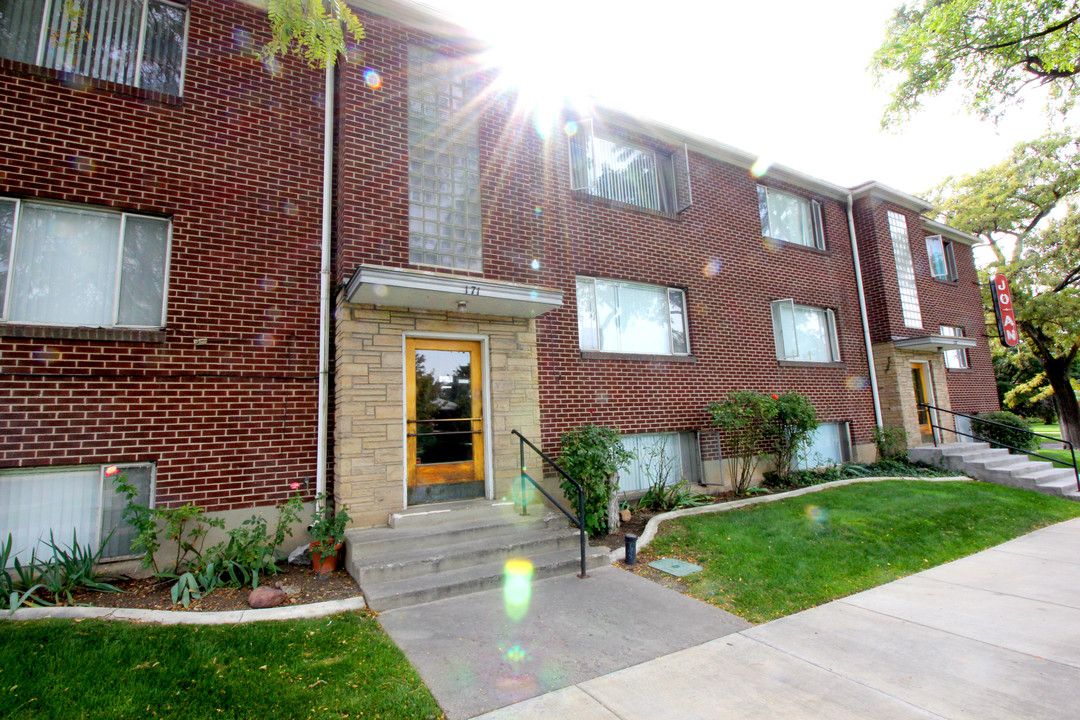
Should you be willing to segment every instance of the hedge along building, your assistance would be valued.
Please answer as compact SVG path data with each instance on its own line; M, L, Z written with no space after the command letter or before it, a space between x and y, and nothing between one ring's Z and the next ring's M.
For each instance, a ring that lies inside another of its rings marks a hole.
M514 428L553 453L561 433L588 422L617 426L637 449L657 448L689 480L721 483L722 437L710 428L704 407L733 389L803 392L825 422L814 452L824 458L869 457L875 386L899 366L870 362L870 344L933 335L931 308L963 309L939 322L966 329L970 370L930 368L936 398L970 410L996 405L973 268L962 235L929 227L951 240L959 279L949 284L924 279L925 204L896 192L856 190L853 212L849 190L777 165L754 177L754 157L725 145L610 110L568 115L543 136L477 58L478 43L430 10L407 2L358 3L367 32L361 55L330 75L332 103L323 105L327 77L296 62L261 63L251 50L267 39L265 16L234 0L153 1L143 7L173 18L172 53L152 61L147 76L86 66L63 73L45 45L3 45L0 64L5 150L13 159L0 181L0 252L8 261L0 339L7 400L0 454L4 523L31 537L73 525L100 539L117 518L100 471L108 463L128 464L155 504L198 503L215 511L242 514L284 498L298 481L309 497L325 482L361 525L384 524L390 511L449 498L505 496L519 473ZM889 267L895 267L888 212L903 215L925 329L900 328ZM101 239L61 233L69 214L111 229L113 255L95 260L118 278L97 306L78 293L94 265L65 263ZM26 257L53 257L69 273L34 275ZM855 249L864 260L869 323L863 323ZM327 249L327 302L320 311L320 249ZM628 491L641 486L644 470L637 464L623 475ZM915 417L914 396L897 391L902 418ZM30 311L30 286L58 300ZM41 38L28 19L12 37ZM941 363L936 347L904 350ZM333 372L320 397L320 368Z

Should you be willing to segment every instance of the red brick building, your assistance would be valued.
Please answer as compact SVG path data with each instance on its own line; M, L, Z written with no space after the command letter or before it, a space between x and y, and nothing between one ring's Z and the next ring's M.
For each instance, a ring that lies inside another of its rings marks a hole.
M617 426L638 451L654 448L691 481L721 484L722 440L709 426L705 407L733 390L798 391L811 398L824 424L808 462L868 457L878 413L920 442L912 370L924 373L926 399L967 412L998 406L968 237L924 219L923 201L875 184L849 190L777 165L756 177L753 156L720 143L609 110L569 115L542 135L476 60L477 45L466 33L410 3L358 3L367 34L360 52L333 75L331 152L327 153L325 75L290 58L264 62L253 51L267 40L266 17L237 0L101 4L93 20L112 31L64 51L40 31L63 11L59 0L34 0L0 15L0 147L5 161L0 186L0 517L26 543L52 526L77 527L80 537L100 538L117 523L119 509L101 468L123 463L156 504L196 503L223 513L272 504L299 482L308 498L327 481L360 525L385 523L387 513L415 503L507 494L519 464L513 428L553 452L561 433L588 422ZM327 412L320 413L320 317L328 333ZM329 307L319 307L322 246L331 251ZM640 486L646 471L636 462L623 479L628 492ZM123 556L122 532L109 553Z

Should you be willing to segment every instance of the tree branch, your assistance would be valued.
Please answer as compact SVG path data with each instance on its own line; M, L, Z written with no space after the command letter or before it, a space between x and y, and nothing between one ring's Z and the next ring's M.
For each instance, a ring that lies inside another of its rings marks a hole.
M1050 26L1039 32L1011 40L990 45L973 47L973 51L982 52L1014 46L1024 42L1048 35L1065 28L1080 19L1080 14L1077 14L1054 25Z

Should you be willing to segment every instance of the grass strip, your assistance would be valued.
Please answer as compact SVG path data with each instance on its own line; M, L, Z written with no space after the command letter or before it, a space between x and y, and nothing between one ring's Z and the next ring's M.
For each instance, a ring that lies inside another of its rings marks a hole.
M1080 516L1079 503L1014 488L983 483L887 481L838 487L806 496L721 513L688 517L667 523L647 550L650 557L676 557L704 566L704 571L683 578L691 594L755 623L776 619L982 550L1047 525Z
M4 661L0 665L0 716L9 720L28 718L146 718L151 717L216 718L379 718L384 720L442 718L443 714L410 664L369 613L350 613L318 619L211 626L164 626L93 620L0 621L0 647L4 648Z

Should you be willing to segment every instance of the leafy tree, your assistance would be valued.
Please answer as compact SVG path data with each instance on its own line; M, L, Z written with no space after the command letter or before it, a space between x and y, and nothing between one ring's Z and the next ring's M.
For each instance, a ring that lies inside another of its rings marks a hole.
M335 64L337 55L347 53L347 37L359 42L364 36L364 30L359 20L343 0L268 0L267 7L269 15L272 38L263 51L267 56L294 52L314 67L326 68Z
M1017 144L1007 160L961 179L949 178L933 193L943 221L986 240L996 257L988 270L1005 274L1010 279L1018 325L1034 357L1038 359L1057 400L1059 416L1065 438L1080 445L1080 408L1071 380L1080 350L1080 141L1067 132L1049 133L1034 141Z
M1080 87L1072 80L1080 71L1080 3L1075 0L918 0L897 9L887 28L886 38L874 55L870 66L880 81L893 74L900 75L882 122L884 126L894 125L921 108L924 99L938 95L953 85L963 89L965 106L983 117L999 118L1010 105L1018 104L1032 87L1049 87L1048 110L1063 113L1072 108L1080 95Z
M773 428L775 447L775 458L776 472L781 481L786 481L797 459L810 445L819 423L815 409L806 397L796 392L789 391L777 397Z
M730 449L726 457L727 468L734 492L740 495L746 493L750 486L765 442L770 438L771 428L777 413L777 404L770 396L754 391L734 391L721 401L710 404L707 409L712 417L712 424L726 433Z
M618 488L618 470L628 464L635 456L623 446L620 434L614 429L590 424L565 433L561 438L559 464L568 474L582 484L585 494L585 530L590 537L602 536L617 527L617 505L614 501ZM560 483L566 497L574 503L573 507L576 512L578 495L577 488L564 478Z

